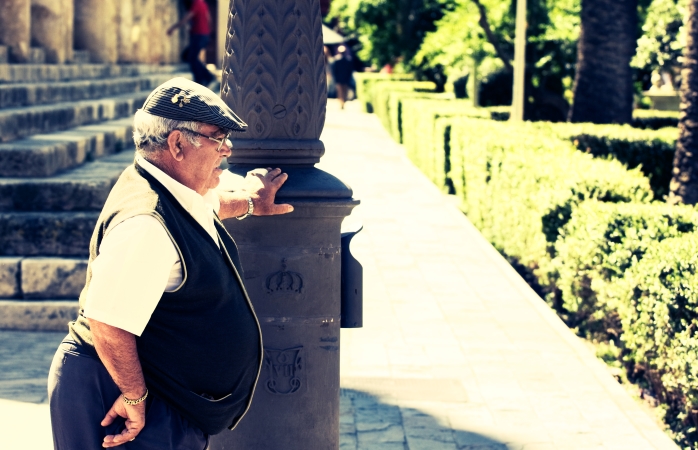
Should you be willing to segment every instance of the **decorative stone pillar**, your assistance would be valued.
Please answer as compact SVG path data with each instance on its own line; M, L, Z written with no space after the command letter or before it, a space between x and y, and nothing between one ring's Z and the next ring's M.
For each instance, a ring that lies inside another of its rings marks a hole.
M73 25L74 19L73 0L31 0L31 46L44 48L47 63L61 63L72 60L73 44Z
M8 46L10 51L9 56L11 62L27 62L29 58L31 33L30 35L30 26L31 14L30 12L31 0L0 0L0 45Z
M243 449L326 450L339 449L339 349L341 302L341 222L357 204L349 187L330 174L314 167L325 151L319 138L324 125L326 106L326 82L319 1L313 0L231 0L223 72L222 97L249 126L248 132L235 136L229 171L242 176L254 167L281 167L290 177L277 195L277 202L290 202L295 208L291 214L268 217L252 217L242 221L229 220L225 223L239 247L246 285L261 324L265 351L263 368L250 410L234 431L221 433L212 439L212 450Z
M74 48L80 50L89 50L91 55L91 61L98 63L116 63L118 56L117 46L118 42L117 33L117 25L118 19L116 5L118 0L74 0Z
M126 63L135 61L133 51L134 47L133 30L133 0L122 0L117 3L117 59L119 63Z

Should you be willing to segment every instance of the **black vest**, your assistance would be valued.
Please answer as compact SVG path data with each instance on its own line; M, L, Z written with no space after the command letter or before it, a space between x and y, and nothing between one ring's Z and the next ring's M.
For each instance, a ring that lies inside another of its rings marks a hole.
M147 387L151 393L160 397L183 416L208 434L215 434L235 426L249 408L261 367L263 353L260 327L242 282L242 272L236 245L216 216L215 226L219 236L220 249L207 233L162 184L139 166L133 164L125 170L110 193L91 238L86 285L80 297L80 313L77 320L70 324L70 333L78 344L94 349L89 324L83 315L85 299L92 275L91 265L97 255L100 243L109 230L124 220L139 214L148 214L161 221L177 248L182 262L183 282L175 291L163 294L142 335L135 339Z

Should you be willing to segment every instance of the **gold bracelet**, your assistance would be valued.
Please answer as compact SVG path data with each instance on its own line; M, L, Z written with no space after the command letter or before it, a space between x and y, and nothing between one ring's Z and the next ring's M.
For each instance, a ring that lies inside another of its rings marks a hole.
M127 398L122 394L123 399L126 404L131 405L136 405L142 402L147 398L148 394L148 390L146 387L146 391L145 394L141 397L137 399L133 400Z

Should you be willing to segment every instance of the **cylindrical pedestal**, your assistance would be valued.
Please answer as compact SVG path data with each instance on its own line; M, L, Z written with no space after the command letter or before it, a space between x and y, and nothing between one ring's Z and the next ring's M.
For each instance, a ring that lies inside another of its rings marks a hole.
M2 13L0 13L0 45L9 46L10 58L12 62L27 62L29 58L30 44L30 25L31 17L30 10L31 0L4 0L2 3Z
M292 214L270 217L252 217L242 221L228 220L225 224L238 245L244 272L245 284L262 327L264 347L264 365L250 410L235 430L212 437L211 450L235 449L276 450L330 450L339 448L339 350L341 307L341 222L358 202L351 197L351 190L329 174L313 168L296 170L285 168L289 175L289 192L299 192L313 185L317 179L332 180L334 185L325 184L326 191L336 191L338 198L309 198L293 200L281 198L277 202L291 201L295 208Z
M116 0L75 0L74 5L74 45L77 50L89 50L92 62L101 63L116 63L118 55L117 50L117 25Z
M46 57L46 62L61 64L72 60L73 44L73 25L74 19L73 0L31 0L31 40L33 45L44 49Z

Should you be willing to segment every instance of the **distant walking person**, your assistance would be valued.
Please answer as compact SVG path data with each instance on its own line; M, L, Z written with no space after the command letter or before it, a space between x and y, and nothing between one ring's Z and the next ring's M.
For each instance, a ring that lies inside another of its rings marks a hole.
M341 45L338 48L338 53L333 60L331 64L331 70L332 76L335 82L337 93L337 97L340 103L340 108L343 109L345 101L346 102L353 71L353 65L347 46Z
M181 20L170 27L167 31L168 37L176 30L191 21L190 34L190 40L187 55L187 60L190 66L194 79L194 81L204 86L208 86L215 80L215 76L209 72L199 58L200 51L206 47L210 40L211 29L210 25L211 19L209 9L205 0L184 0L184 4L187 10L187 12Z

